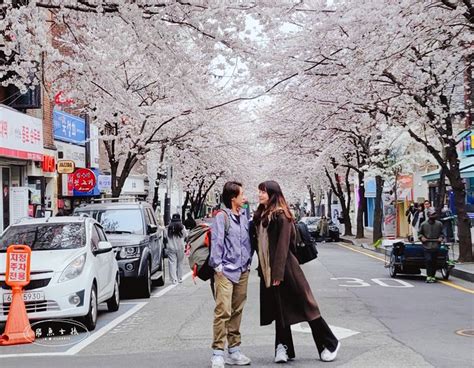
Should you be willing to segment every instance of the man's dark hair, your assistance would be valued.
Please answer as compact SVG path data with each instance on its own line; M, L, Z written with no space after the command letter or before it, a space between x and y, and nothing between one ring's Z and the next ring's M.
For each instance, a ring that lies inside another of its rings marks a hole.
M222 194L222 199L224 204L228 209L232 208L232 199L237 197L240 193L241 187L242 189L242 184L238 182L234 181L230 181L225 183Z

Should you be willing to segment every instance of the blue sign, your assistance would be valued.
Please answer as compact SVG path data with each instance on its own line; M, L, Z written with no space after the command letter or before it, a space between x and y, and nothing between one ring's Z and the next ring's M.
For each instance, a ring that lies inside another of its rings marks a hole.
M53 115L54 139L78 145L85 145L86 137L86 129L85 120L79 117L60 111L54 110Z

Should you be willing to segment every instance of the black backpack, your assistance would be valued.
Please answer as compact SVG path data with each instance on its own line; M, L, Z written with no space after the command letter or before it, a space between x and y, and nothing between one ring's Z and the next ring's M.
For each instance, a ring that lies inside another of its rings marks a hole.
M315 259L318 257L318 251L316 245L316 243L310 234L306 224L302 222L298 222L295 224L296 242L296 251L295 255L299 262L299 264L303 264Z

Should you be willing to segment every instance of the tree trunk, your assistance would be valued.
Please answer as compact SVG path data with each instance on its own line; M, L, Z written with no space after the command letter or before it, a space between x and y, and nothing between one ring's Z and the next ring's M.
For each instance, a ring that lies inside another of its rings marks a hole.
M364 176L365 176L363 171L358 171L358 178L359 182L358 193L359 199L357 215L357 222L356 239L364 238L365 234L364 233L364 215L366 211L366 202L365 193Z
M183 220L183 222L185 218L186 220L186 208L188 204L189 200L189 191L186 191L186 194L184 202L182 208L182 212L181 217Z
M446 173L450 182L454 195L454 203L457 214L457 221L459 244L459 261L464 262L469 262L473 261L473 252L472 247L473 247L470 229L470 220L466 208L466 194L465 185L460 174L458 156L455 147L447 149L447 156L449 163L449 169Z
M308 184L308 188L310 199L311 216L316 216L315 207L314 197L314 193L311 186L309 185Z
M330 219L332 218L332 191L330 188L327 193L327 218Z
M350 173L350 169L349 167L346 171L345 178L347 197L347 204L345 204L343 199L342 203L344 203L344 207L343 208L341 204L345 224L344 229L345 227L345 235L349 236L353 236L352 229L352 223L350 214L351 198L351 193L349 179ZM342 187L341 189L341 194L342 192ZM341 196L344 198L344 195Z
M374 213L373 236L373 243L377 242L377 241L383 237L383 231L382 227L383 221L383 215L382 196L383 192L384 180L381 176L377 175L375 179L376 181L376 189L375 206Z
M434 204L437 212L438 218L441 218L441 212L443 207L446 194L446 173L443 167L440 169L439 190Z

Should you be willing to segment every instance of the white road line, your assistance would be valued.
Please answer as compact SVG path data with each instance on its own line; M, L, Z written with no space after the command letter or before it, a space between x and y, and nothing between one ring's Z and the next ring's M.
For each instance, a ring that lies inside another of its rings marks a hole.
M95 333L92 334L87 338L83 340L66 351L64 355L74 355L80 351L84 348L92 343L96 340L101 337L115 327L120 323L134 314L144 307L149 302L141 302L122 315L113 320Z
M125 313L110 322L96 332L93 333L88 337L64 352L36 353L1 354L0 355L0 359L10 358L25 357L57 356L71 356L76 354L89 345L104 335L119 324L137 312L150 302L146 302L128 302L120 303L125 305L134 304L135 306ZM179 284L173 284L151 296L154 298L158 298L164 295ZM183 280L188 278L193 274L190 272L183 276Z
M178 286L180 284L174 284L170 285L164 289L159 291L158 292L151 295L152 298L158 298L170 291L174 288ZM192 272L188 272L187 274L182 277L183 281L188 278L192 275Z

